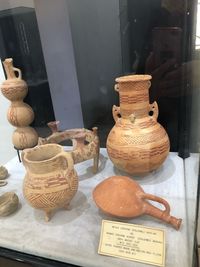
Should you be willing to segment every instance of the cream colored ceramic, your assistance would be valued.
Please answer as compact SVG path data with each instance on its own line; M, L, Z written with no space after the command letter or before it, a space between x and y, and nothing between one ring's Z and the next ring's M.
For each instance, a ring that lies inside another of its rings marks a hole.
M8 175L8 171L4 166L0 166L0 180L2 180L7 178L9 174Z
M99 149L100 149L98 133L97 132L97 127L93 127L92 131L82 128L84 129L73 129L67 130L60 132L58 130L59 121L52 121L54 122L49 122L48 125L53 133L48 137L46 138L39 138L38 145L52 143L59 143L65 140L71 139L73 144L73 150L68 152L71 154L74 161L74 164L93 158L94 161L93 166L93 171L95 174L98 170L99 158Z
M5 97L11 101L11 104L8 110L7 114L7 118L10 123L17 128L13 134L12 141L14 146L18 149L22 149L32 147L36 145L38 141L38 136L35 130L31 127L29 127L29 123L30 125L34 119L34 114L32 108L27 104L23 102L23 100L27 94L28 88L26 82L22 78L20 69L13 67L13 62L12 58L7 58L3 63L5 71L7 76L7 80L2 83L1 88L2 93Z
M126 218L130 219L145 214L150 215L172 225L177 231L180 227L182 220L174 217L170 215L170 207L167 201L159 197L150 194L146 194L143 190L138 183L128 177L124 176L113 176L104 180L104 181L97 185L93 192L93 197L96 204L103 212L109 215L120 218ZM149 200L161 203L165 209L163 210L157 208L148 202Z
M115 125L110 132L107 139L107 151L111 160L116 167L131 174L140 174L147 173L158 168L165 160L169 152L170 145L168 136L164 128L157 122L158 114L158 106L156 102L149 104L149 93L148 91L151 84L150 81L152 77L149 75L128 75L116 79L115 91L119 92L120 102L120 107L113 106L113 116L115 121Z
M7 216L13 213L17 210L19 205L19 201L18 197L15 193L11 192L7 192L0 196L0 217L3 216L1 217Z
M24 196L31 206L37 209L40 209L44 211L46 216L45 217L46 221L49 220L53 211L58 208L67 208L71 200L77 192L78 186L78 180L76 172L74 169L73 159L70 153L64 152L62 146L55 144L47 144L43 145L37 146L31 149L25 149L22 153L22 160L24 165L26 169L26 174L24 180L23 190Z

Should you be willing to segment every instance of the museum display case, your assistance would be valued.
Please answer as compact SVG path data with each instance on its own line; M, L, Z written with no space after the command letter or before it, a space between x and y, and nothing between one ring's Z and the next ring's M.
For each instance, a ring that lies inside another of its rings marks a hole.
M198 267L198 223L199 199L200 89L200 2L196 0L154 0L150 1L122 0L58 0L2 0L0 4L0 100L0 128L1 132L0 145L0 262L11 260L13 266L26 264L30 266L65 266L100 267L135 266Z

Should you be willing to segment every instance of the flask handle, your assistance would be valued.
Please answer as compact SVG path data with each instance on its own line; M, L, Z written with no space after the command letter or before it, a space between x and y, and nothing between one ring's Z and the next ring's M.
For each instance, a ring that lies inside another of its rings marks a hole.
M165 208L165 210L163 212L167 215L171 214L170 213L170 207L167 201L157 196L155 196L150 194L144 193L142 197L143 199L147 199L152 201L161 203ZM159 210L161 209L154 207L155 208Z

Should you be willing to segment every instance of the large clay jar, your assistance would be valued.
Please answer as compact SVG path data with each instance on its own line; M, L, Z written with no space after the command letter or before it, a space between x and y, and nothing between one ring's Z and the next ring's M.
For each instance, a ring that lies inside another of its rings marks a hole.
M58 208L67 208L71 200L77 191L78 187L78 178L75 170L74 169L74 165L72 157L70 153L64 152L63 147L57 144L46 144L29 149L25 149L22 153L22 159L27 172L26 173L24 180L23 190L24 196L32 207L43 210L45 212L47 221L49 220L52 212L53 211Z
M110 132L107 139L107 149L110 159L117 168L131 174L144 174L156 169L164 162L169 152L170 145L168 136L164 128L157 122L158 114L158 106L156 102L149 104L149 89L151 84L150 81L152 77L149 75L130 75L117 78L116 81L115 90L119 92L120 102L120 107L113 106L113 116L115 121L115 125Z
M5 71L7 76L7 80L2 83L1 88L2 93L5 97L11 101L11 104L8 110L7 114L7 118L10 124L18 128L14 132L12 137L12 141L15 148L20 149L28 148L32 147L36 145L38 141L38 136L36 132L33 128L29 126L34 119L34 113L31 107L27 104L23 102L23 100L27 94L28 88L26 82L22 79L21 70L13 66L13 62L12 58L7 58L3 63Z

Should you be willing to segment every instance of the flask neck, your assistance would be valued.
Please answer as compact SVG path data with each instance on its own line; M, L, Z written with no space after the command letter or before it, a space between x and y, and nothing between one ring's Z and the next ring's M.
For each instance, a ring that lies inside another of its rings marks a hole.
M4 68L6 73L7 79L15 79L16 77L16 76L13 64L13 60L12 58L8 58L6 59L4 60L6 61L3 61Z

